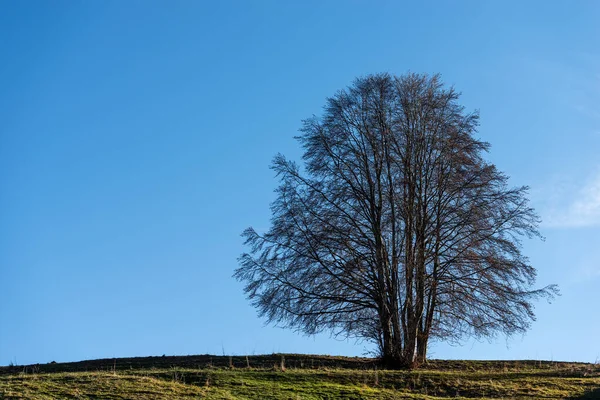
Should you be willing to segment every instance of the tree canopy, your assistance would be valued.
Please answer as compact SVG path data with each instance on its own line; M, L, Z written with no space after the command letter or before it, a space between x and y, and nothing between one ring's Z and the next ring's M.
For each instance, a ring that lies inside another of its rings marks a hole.
M337 334L369 340L377 344L382 359L389 367L410 367L426 360L428 340L458 340L467 336L488 337L501 333L508 335L525 332L534 318L533 301L541 297L551 297L558 292L554 285L535 290L536 270L522 253L521 239L539 237L539 218L527 200L527 187L510 187L507 176L483 158L490 145L476 138L479 121L478 112L468 112L458 103L459 95L453 88L445 87L438 76L411 74L398 77L383 73L360 78L327 100L322 116L305 120L298 139L304 150L302 166L278 154L271 165L280 180L272 210L272 225L266 233L249 228L243 234L249 251L241 255L235 277L246 283L245 291L255 307L269 321L311 334L330 329Z

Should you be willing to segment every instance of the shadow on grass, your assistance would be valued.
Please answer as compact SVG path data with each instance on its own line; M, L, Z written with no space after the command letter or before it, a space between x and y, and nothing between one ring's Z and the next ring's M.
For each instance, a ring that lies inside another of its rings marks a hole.
M37 373L102 371L118 371L135 369L170 368L174 367L199 369L200 368L243 368L248 367L265 369L280 365L284 358L285 367L315 369L326 368L361 369L373 369L377 363L376 359L356 357L346 357L292 354L279 354L244 356L218 356L205 354L207 355L179 356L160 356L88 360L76 362L39 364L22 366L0 366L0 375L22 373Z
M593 389L590 391L581 396L577 397L571 398L571 400L589 400L591 399L600 400L600 388L595 388L597 389Z

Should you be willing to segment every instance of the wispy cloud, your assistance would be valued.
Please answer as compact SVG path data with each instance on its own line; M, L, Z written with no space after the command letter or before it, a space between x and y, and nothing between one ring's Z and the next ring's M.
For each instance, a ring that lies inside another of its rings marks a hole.
M580 274L585 278L590 279L596 279L600 278L600 265L597 263L594 264L590 263L591 264L583 265L580 270Z
M549 227L570 228L600 226L600 167L595 172L584 185L578 188L569 188L569 185L557 185L554 190L553 194L549 196L550 202L555 204L549 204L543 212L544 225ZM563 205L556 205L557 198L569 196L566 201L562 201Z
M586 259L579 263L579 265L575 266L572 271L569 275L569 283L576 284L586 283L600 279L600 262L589 259Z
M600 111L597 107L600 103L600 73L596 72L600 69L600 53L573 52L566 62L564 58L542 59L530 56L526 58L527 65L535 70L538 76L543 76L547 79L552 79L553 90L550 95L554 97L556 101L563 105L565 110L572 110L582 117L590 120L596 125L600 120Z
M570 89L564 93L565 99L572 108L582 116L590 119L596 123L600 120L600 110L597 108L600 103L600 74L590 74L587 69L578 69L571 68L570 80L568 79ZM586 67L593 71L597 71L600 62L590 63Z

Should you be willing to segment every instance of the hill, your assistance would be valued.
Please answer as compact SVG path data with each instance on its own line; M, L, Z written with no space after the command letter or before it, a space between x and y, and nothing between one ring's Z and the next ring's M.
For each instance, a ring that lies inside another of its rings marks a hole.
M274 354L258 356L172 356L107 359L76 362L0 367L0 399L48 399L61 398L84 399L305 399L415 399L429 400L453 398L474 399L600 399L600 364L539 361L454 361L432 360L423 367L413 371L379 370L374 359L288 354Z

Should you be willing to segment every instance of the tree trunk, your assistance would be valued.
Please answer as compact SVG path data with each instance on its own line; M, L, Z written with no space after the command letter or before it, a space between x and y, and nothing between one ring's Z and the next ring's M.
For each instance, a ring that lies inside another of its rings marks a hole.
M417 340L417 351L416 362L420 365L424 364L426 361L428 336L425 334L420 334Z
M402 328L398 316L400 311L397 302L392 302L392 310L384 309L380 311L380 318L382 330L382 336L381 361L384 367L388 369L409 369L414 367L414 354L407 362L405 351L403 344ZM416 347L413 340L412 348Z

